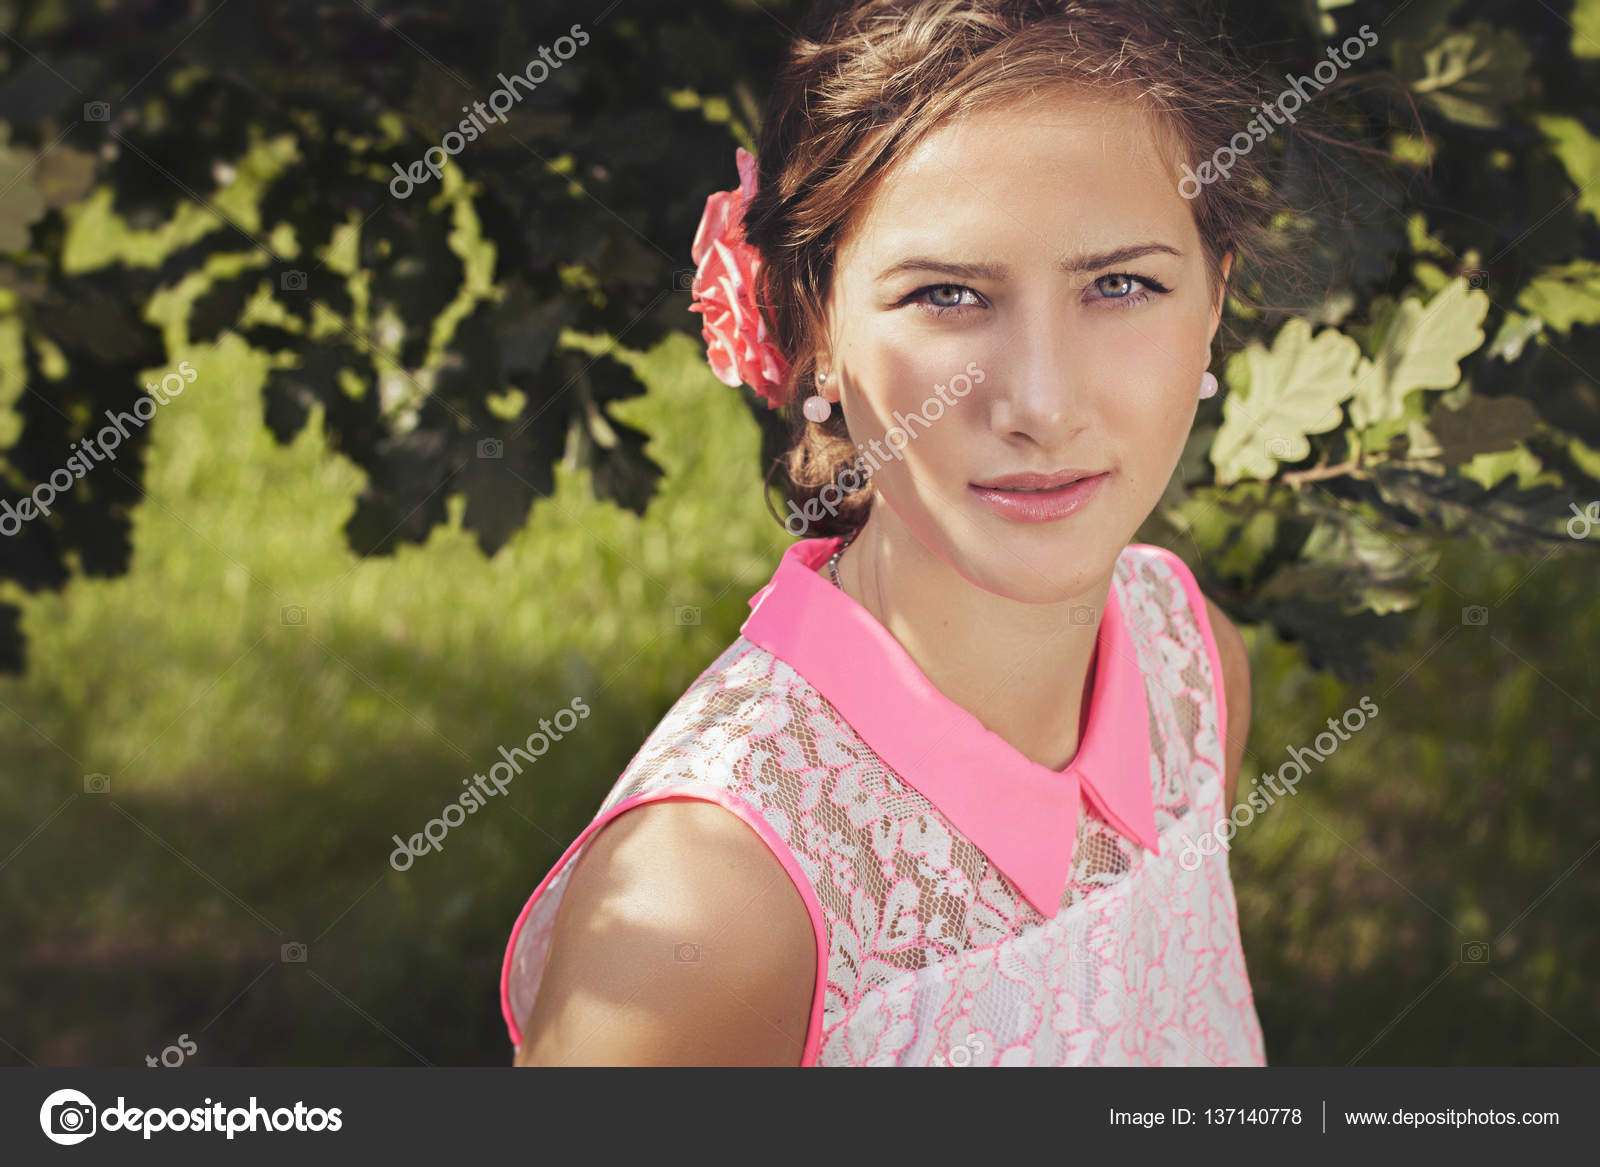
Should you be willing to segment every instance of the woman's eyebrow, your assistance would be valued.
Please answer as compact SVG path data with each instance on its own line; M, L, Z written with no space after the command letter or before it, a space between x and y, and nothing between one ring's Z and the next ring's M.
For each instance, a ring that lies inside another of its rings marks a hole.
M983 279L1002 281L1008 277L1009 270L1005 265L988 263L965 263L924 256L911 256L898 261L882 271L876 279L881 283L902 272L914 270L935 272L963 279ZM1082 254L1068 257L1057 266L1067 274L1096 269L1157 253L1166 253L1181 258L1182 251L1160 241L1125 246L1104 252Z

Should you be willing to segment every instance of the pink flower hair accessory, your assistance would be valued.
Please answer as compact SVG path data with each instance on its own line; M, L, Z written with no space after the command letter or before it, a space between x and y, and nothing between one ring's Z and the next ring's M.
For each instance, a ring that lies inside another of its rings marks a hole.
M736 163L741 182L737 190L716 192L709 196L690 251L697 268L691 287L691 311L703 313L702 335L707 345L707 360L716 378L730 388L746 383L774 409L785 402L784 384L791 366L775 345L754 299L762 260L744 236L744 213L756 189L756 158L741 147L736 149Z

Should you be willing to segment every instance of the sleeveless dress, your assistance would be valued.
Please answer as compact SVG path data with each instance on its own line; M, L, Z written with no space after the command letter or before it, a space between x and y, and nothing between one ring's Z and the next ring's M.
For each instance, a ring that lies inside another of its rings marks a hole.
M552 928L572 865L596 830L634 805L687 797L724 805L754 829L787 871L810 914L818 959L802 1065L1265 1065L1264 1046L1242 950L1226 846L1198 846L1224 819L1225 706L1218 653L1198 585L1184 563L1165 549L1132 543L1119 554L1097 638L1089 712L1078 753L1062 772L1034 763L933 687L896 639L867 610L816 572L843 540L814 537L789 546L735 639L669 710L629 763L591 821L534 890L513 927L502 967L501 1006L513 1047L539 987Z

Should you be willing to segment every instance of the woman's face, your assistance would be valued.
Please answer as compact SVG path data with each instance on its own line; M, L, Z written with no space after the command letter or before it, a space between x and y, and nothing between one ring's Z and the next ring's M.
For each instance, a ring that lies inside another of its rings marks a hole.
M820 355L831 398L837 385L852 440L875 452L877 501L929 551L979 587L1026 602L1058 602L1080 594L1109 575L1116 557L1157 503L1177 463L1193 419L1221 304L1210 299L1199 237L1171 161L1162 155L1145 115L1129 106L1062 94L1029 105L973 115L934 131L884 182L839 251L828 308L832 345ZM1024 493L1009 475L1090 475L1070 488Z

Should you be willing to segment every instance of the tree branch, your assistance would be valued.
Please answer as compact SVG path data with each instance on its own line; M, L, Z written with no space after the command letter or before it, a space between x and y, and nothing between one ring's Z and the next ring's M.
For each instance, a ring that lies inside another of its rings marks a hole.
M1361 479L1368 479L1372 477L1362 469L1359 459L1353 459L1330 465L1320 465L1301 471L1284 473L1278 480L1286 485L1297 488L1304 483L1315 482L1347 475Z

